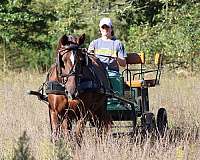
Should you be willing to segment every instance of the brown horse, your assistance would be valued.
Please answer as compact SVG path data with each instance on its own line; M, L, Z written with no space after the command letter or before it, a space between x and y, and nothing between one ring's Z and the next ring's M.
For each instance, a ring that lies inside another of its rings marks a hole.
M47 77L48 85L47 90L50 114L50 118L53 140L54 141L59 137L61 129L67 136L72 129L72 121L76 124L74 128L76 138L80 140L82 131L87 121L91 121L93 125L97 127L100 134L105 128L105 131L108 130L112 122L110 117L106 111L107 97L104 93L110 89L110 85L107 77L107 73L102 66L101 62L93 55L88 55L86 51L79 47L84 43L85 37L84 34L79 37L65 35L60 38L57 50L57 59L56 64L52 65L49 72Z

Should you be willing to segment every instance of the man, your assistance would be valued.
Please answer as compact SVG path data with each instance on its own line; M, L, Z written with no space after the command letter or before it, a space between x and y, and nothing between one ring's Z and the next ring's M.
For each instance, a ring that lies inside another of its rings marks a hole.
M123 44L118 40L115 38L113 29L112 22L110 18L102 18L100 21L99 25L101 34L102 35L101 37L97 39L92 41L89 46L88 50L90 53L94 53L96 57L98 57L107 71L108 71L109 76L118 76L119 74L119 66L125 67L126 65L126 59L127 55L124 48Z

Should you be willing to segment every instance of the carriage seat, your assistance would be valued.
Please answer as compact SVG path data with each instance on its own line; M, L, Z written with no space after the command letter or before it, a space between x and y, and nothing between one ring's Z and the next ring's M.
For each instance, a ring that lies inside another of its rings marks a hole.
M125 70L122 73L125 79L125 87L136 87L134 88L143 87L153 87L159 84L161 71L162 59L161 55L158 53L155 54L154 61L154 67L155 68L151 69L144 68L145 61L145 57L144 53L129 53L126 58L127 66ZM130 65L135 64L136 64L140 66L136 69L130 66ZM149 74L153 74L153 76L148 76Z
M155 79L147 79L143 80L137 80L127 81L125 82L128 87L132 87L136 88L140 87L139 88L144 86L149 87L154 87L157 83Z

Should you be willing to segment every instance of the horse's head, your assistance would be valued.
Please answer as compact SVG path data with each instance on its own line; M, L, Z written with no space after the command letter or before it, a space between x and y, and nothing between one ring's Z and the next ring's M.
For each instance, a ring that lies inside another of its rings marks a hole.
M65 78L66 76L66 82L65 86L69 96L73 96L75 94L76 88L76 81L75 77L77 65L78 65L81 59L82 51L79 47L84 43L85 38L85 34L82 35L78 37L69 35L70 36L63 35L65 36L62 36L59 42L58 51L57 53L61 55L63 63L64 63L64 69L63 74Z

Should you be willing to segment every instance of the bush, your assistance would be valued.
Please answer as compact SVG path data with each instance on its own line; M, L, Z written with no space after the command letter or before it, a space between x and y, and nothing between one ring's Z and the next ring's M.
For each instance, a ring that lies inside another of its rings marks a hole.
M31 154L29 146L29 139L25 131L24 131L22 136L20 137L19 137L17 148L15 148L14 153L14 155L13 160L32 160L36 159L32 156L31 155Z

